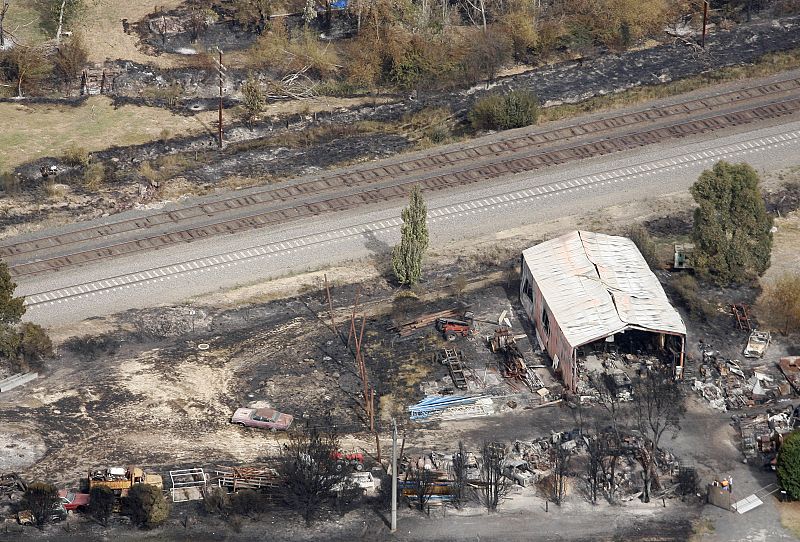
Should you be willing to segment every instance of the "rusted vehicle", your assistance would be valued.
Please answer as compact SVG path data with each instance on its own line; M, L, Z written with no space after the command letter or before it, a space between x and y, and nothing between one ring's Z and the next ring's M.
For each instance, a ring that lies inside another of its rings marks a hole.
M82 507L86 507L89 503L90 495L85 493L81 493L68 490L60 490L59 495L62 504L65 509L74 511Z
M290 426L293 420L293 416L279 412L271 408L240 408L236 410L231 419L231 423L246 426L268 429L272 431L287 430Z
M749 337L743 352L744 356L748 358L759 358L763 357L771 341L771 335L769 331L763 331L753 330Z
M145 473L141 468L133 467L128 468L116 467L90 471L88 476L89 488L90 492L93 487L102 486L107 487L120 496L124 496L134 484L145 483L163 489L163 480L161 476L156 474Z
M59 522L67 519L67 511L62 504L59 502L54 504L54 505L49 518L51 522ZM36 525L36 518L31 510L22 510L17 513L17 520L20 525Z
M435 325L437 330L442 333L443 337L448 341L454 341L458 336L467 337L472 333L474 316L472 312L467 311L462 319L450 318L437 318Z
M362 452L354 451L338 451L332 453L333 458L337 461L337 470L340 471L346 468L351 468L357 471L362 471L364 468L364 455Z

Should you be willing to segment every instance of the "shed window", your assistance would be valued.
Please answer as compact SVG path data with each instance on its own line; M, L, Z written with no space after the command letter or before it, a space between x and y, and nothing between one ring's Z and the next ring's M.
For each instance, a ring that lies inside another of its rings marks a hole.
M546 336L549 336L550 332L550 327L549 318L546 309L546 307L543 307L542 312L542 324L543 330Z
M533 291L531 283L526 279L524 279L523 282L523 292L530 302L533 303Z

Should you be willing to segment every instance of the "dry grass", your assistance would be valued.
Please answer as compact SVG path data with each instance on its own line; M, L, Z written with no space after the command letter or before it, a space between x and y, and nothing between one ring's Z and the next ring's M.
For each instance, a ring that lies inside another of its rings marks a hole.
M129 35L123 32L122 19L126 18L132 23L137 22L153 11L155 4L169 11L181 4L183 0L161 0L157 3L142 1L104 0L93 0L87 3L86 13L78 26L83 35L89 54L89 61L99 63L109 60L124 59L154 64L159 67L171 67L183 63L183 58L179 55L163 54L157 57L144 54L136 47L138 39L133 33Z
M175 136L195 134L203 131L202 121L209 122L215 113L204 113L193 118L178 116L160 108L126 106L115 109L108 98L96 96L77 107L49 105L29 105L13 103L0 103L0 116L3 120L4 129L0 131L0 146L3 150L2 168L10 168L28 161L46 156L61 156L71 144L76 143L91 152L104 149L114 145L136 145L159 139L162 130L168 126Z
M716 84L750 78L764 77L788 70L800 67L800 48L790 51L767 54L756 63L752 65L722 68L703 75L683 79L662 85L639 87L615 94L596 97L579 103L555 106L540 110L539 123L567 119L588 113L605 111L639 104L652 100L671 97Z
M713 535L715 528L713 522L707 518L699 518L693 522L692 526L693 528L693 532L690 538L689 537L690 542L699 542L706 539L709 536Z
M789 503L779 503L778 506L782 526L792 533L796 538L800 539L800 502L793 502Z
M40 43L47 38L40 27L40 16L37 10L30 6L31 2L19 1L11 1L9 6L4 23L4 28L11 33L24 44Z

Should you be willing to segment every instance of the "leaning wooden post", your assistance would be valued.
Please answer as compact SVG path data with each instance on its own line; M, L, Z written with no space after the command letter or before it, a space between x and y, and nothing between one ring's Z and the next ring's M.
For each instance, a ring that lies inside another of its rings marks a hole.
M334 313L332 305L332 301L326 274L324 274L324 281L328 303L331 322L332 327L334 334L338 335L338 331L335 322L334 317Z

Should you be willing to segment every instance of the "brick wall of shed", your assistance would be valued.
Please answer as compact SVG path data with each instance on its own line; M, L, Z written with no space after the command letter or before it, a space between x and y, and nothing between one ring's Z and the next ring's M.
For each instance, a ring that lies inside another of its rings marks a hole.
M575 351L563 334L560 326L549 309L546 309L550 326L550 334L545 334L542 318L542 308L547 306L540 289L531 274L529 267L523 256L521 264L520 300L524 310L534 327L544 349L553 360L557 356L564 385L573 392L577 382L575 360ZM532 295L532 302L526 291L526 282L531 285Z

